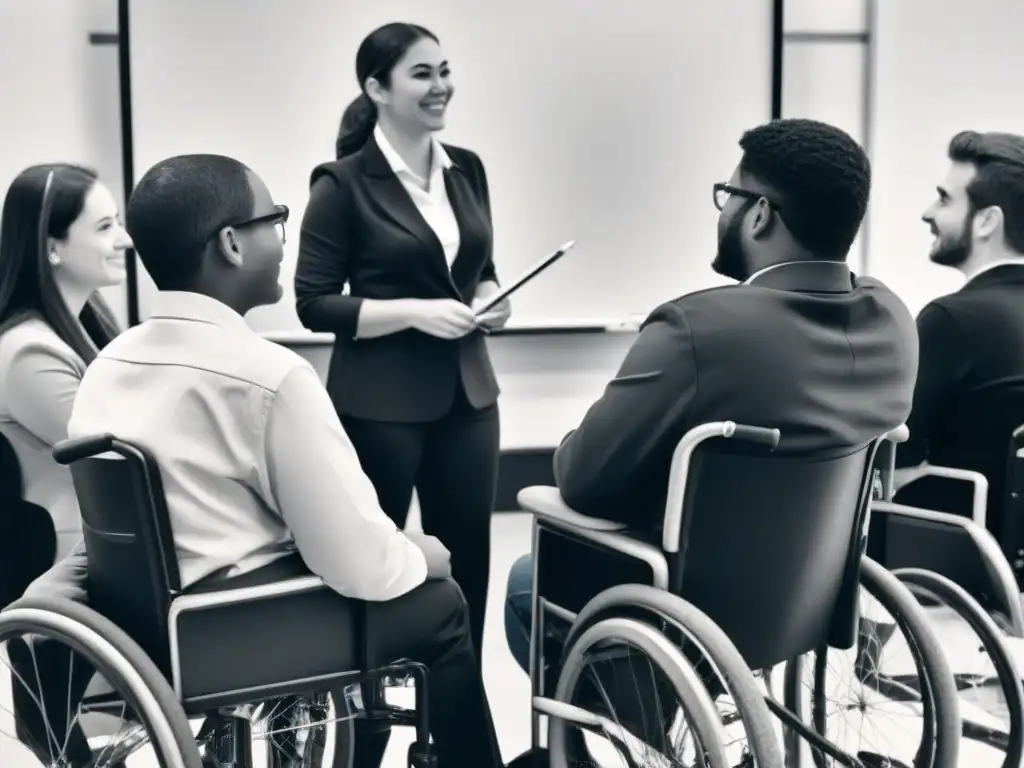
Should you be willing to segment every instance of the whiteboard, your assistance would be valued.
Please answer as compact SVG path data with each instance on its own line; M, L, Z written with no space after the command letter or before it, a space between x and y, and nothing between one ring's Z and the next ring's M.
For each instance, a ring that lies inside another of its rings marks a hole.
M961 130L1024 132L1024 108L1020 99L1020 72L1024 70L1024 47L1020 43L1020 30L1024 29L1024 3L1005 0L973 0L969 3L944 3L939 8L928 0L888 0L877 3L874 110L872 132L873 187L869 222L870 234L869 271L889 285L915 313L933 298L957 289L964 281L958 272L929 263L928 254L933 237L920 216L936 197L935 188L946 175L949 165L947 150L950 139Z
M341 111L358 92L354 69L355 52L364 35L383 23L400 20L424 24L438 35L452 67L455 95L441 140L476 150L486 166L491 190L498 273L511 279L566 239L579 241L574 252L517 295L514 306L516 326L642 315L665 299L722 282L710 269L717 237L711 185L728 178L741 156L737 142L743 131L771 117L771 0L717 0L713 3L601 0L521 0L515 3L484 3L477 0L295 0L132 0L130 7L131 61L135 169L137 178L158 160L180 153L211 152L235 156L263 177L277 200L293 208L283 279L286 295L277 306L258 309L248 317L257 331L298 331L291 281L311 168L331 158ZM154 288L145 275L140 281L140 315L146 317Z

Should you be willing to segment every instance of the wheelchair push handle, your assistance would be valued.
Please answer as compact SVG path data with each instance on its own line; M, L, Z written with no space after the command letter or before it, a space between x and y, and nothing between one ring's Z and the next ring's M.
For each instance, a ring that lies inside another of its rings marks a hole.
M105 453L113 450L114 436L109 434L102 434L62 440L55 445L52 450L52 455L57 464L68 465L80 460Z
M778 429L739 424L730 421L725 423L725 437L761 445L773 450L777 448L782 434Z

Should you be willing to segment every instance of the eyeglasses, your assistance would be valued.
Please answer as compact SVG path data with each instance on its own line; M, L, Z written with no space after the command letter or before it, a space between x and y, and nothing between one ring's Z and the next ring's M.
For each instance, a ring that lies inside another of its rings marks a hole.
M273 212L243 221L224 225L238 229L255 226L266 223L273 223L278 230L282 243L286 242L286 224L288 220L290 212L288 206L284 205L276 205Z
M778 209L779 206L762 193L744 189L725 183L716 183L713 187L713 199L715 207L720 211L723 210L730 196L735 195L745 199L754 200L765 198L772 207Z

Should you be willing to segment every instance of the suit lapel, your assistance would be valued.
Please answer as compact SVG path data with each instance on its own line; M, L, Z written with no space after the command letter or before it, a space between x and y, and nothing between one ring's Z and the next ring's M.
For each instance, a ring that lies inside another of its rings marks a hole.
M467 248L468 234L478 228L472 217L476 212L477 201L465 175L458 166L453 164L451 168L445 171L443 175L447 193L460 233L460 245L450 269L453 275L460 259Z
M440 253L444 262L443 249L440 242L419 211L401 182L391 168L375 141L371 139L361 151L364 171L369 178L368 188L386 215L396 223L422 241L431 253Z

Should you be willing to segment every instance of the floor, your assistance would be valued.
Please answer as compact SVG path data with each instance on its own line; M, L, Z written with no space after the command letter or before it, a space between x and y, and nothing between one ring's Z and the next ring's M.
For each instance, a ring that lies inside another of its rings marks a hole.
M529 688L527 678L514 662L506 647L503 623L503 604L505 580L511 564L529 548L529 517L521 514L501 514L494 517L491 593L489 604L484 653L485 680L504 757L508 760L523 751L529 745ZM36 764L11 738L9 685L5 681L0 689L0 765L4 768L35 768ZM961 765L973 768L997 768L1002 763L997 753L988 748L964 741L961 751ZM946 628L946 617L936 615L935 622L952 658L966 659L974 653L971 642L958 639L953 628ZM396 729L382 768L404 768L406 753L413 734L407 729ZM141 755L129 762L130 768L148 768L156 762Z

